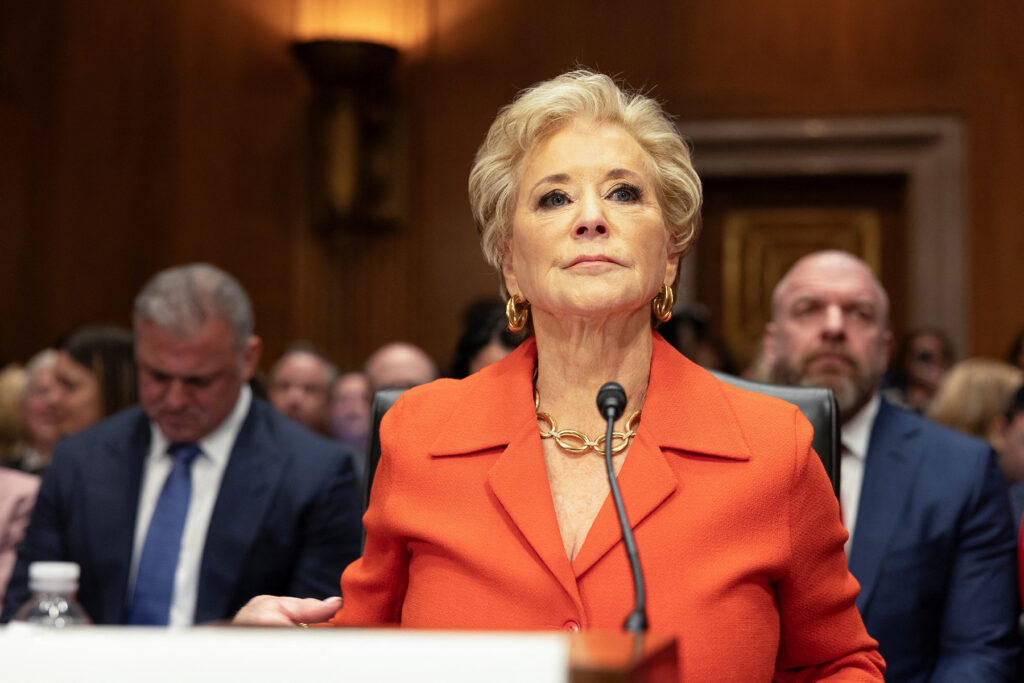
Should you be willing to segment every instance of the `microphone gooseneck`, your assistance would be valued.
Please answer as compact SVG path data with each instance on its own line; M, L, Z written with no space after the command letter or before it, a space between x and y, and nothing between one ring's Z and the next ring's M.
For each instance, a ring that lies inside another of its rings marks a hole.
M633 610L627 617L624 624L626 630L636 634L644 633L648 627L648 621L646 611L645 586L640 566L637 548L626 514L614 469L612 454L612 442L615 420L623 414L627 401L624 389L617 382L608 382L601 387L597 396L598 409L607 422L605 441L605 461L612 495L622 532L623 540L630 563L635 591L635 605Z

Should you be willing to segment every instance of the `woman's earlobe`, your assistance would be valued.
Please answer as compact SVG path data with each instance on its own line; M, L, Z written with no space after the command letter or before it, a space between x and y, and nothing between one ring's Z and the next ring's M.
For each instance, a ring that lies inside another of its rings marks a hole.
M501 267L501 271L505 284L506 290L511 294L519 294L518 290L517 281L512 265L511 255L509 252L502 260Z
M679 254L669 254L668 261L666 268L666 278L663 284L664 284L674 289L678 283L680 275L680 266L681 258Z

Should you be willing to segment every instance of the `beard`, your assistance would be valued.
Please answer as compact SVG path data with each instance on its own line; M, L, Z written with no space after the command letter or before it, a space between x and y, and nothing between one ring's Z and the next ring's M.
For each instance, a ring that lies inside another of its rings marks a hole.
M838 405L841 423L849 420L866 404L877 389L881 379L881 372L867 368L844 348L828 346L816 348L799 359L796 365L791 364L786 358L780 356L770 370L773 383L795 386L829 388L833 390ZM832 361L821 367L812 367L818 359L825 355L841 358L839 363Z

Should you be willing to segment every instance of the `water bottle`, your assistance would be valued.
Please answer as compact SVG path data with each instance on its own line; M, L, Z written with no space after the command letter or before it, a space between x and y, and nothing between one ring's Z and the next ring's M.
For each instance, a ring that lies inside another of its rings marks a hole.
M19 623L51 628L60 628L92 624L91 620L76 599L76 594L79 586L80 568L77 563L67 562L32 562L29 567L29 587L33 594L12 619L12 624Z

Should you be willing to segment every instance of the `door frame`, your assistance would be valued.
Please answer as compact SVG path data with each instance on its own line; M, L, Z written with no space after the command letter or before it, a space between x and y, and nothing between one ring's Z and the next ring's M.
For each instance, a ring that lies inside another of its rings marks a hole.
M681 121L678 128L692 144L694 166L701 177L899 174L907 177L907 250L905 264L909 299L907 329L930 325L946 330L963 357L969 355L968 340L969 313L966 306L968 274L967 234L966 137L964 123L952 117L894 117L886 118L803 118L752 120ZM696 281L695 254L683 261L681 300L692 298Z

